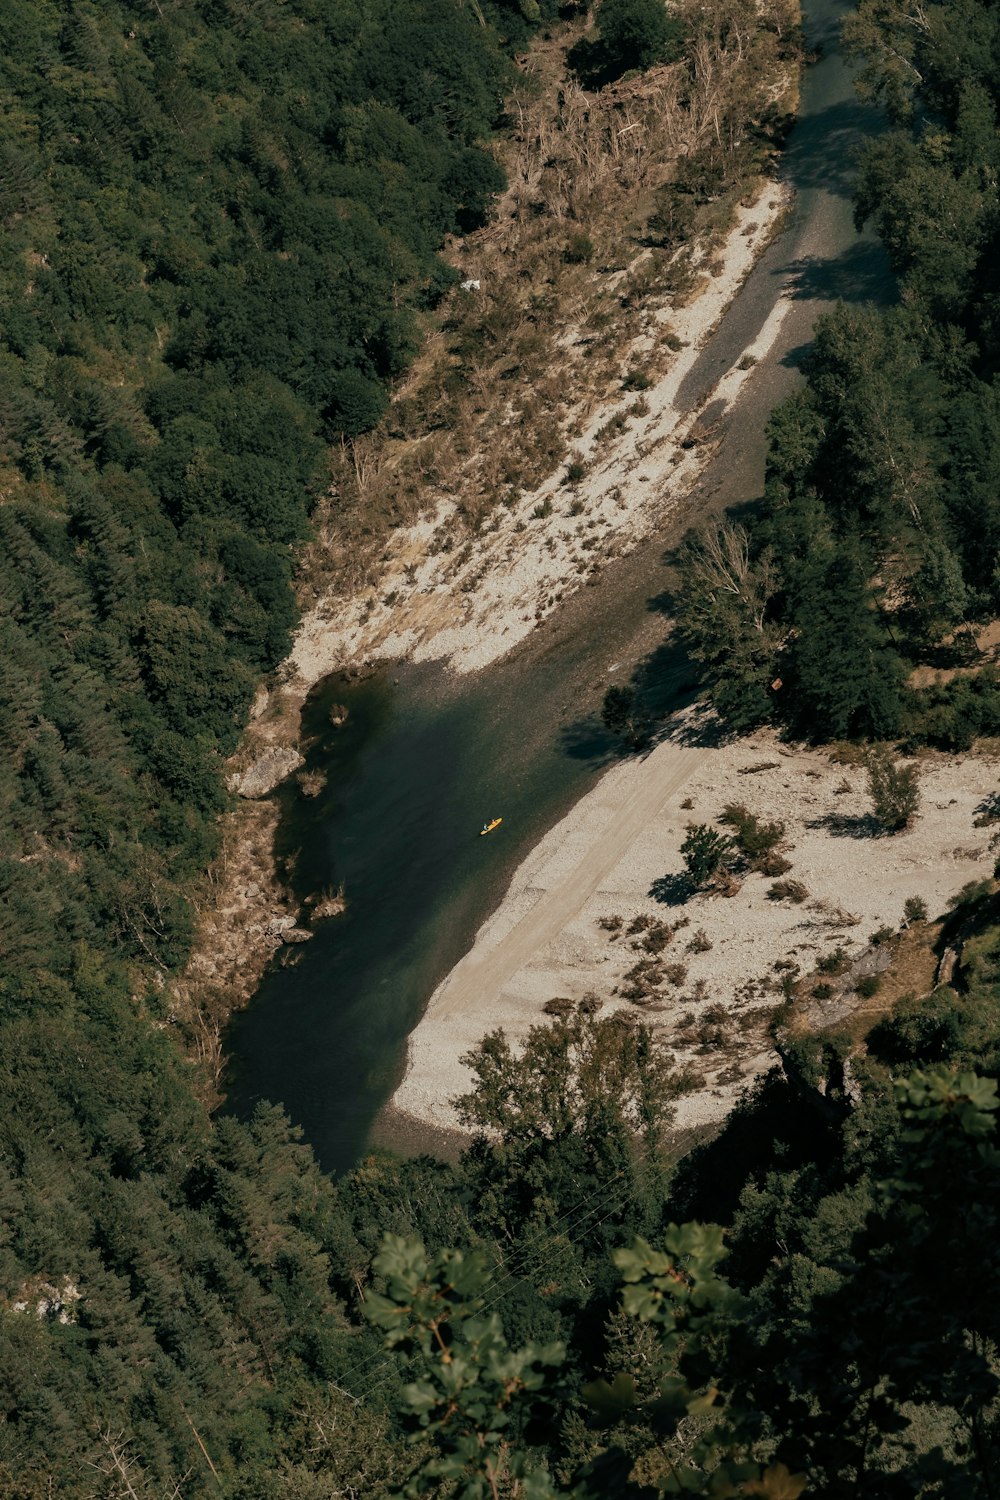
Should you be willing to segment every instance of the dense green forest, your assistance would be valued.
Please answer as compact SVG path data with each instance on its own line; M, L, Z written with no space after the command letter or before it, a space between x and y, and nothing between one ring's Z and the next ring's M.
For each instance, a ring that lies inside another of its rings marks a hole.
M552 6L371 0L11 1L0 8L0 599L0 1011L3 1306L53 1307L43 1319L6 1311L0 1347L0 1491L21 1494L129 1494L117 1437L147 1465L157 1496L196 1465L187 1493L214 1482L203 1451L230 1477L236 1457L266 1454L276 1408L295 1405L297 1383L332 1379L341 1324L316 1238L326 1190L276 1119L208 1127L158 979L185 960L193 927L187 896L216 849L223 757L233 749L258 681L286 652L294 619L293 561L324 479L327 444L373 424L415 346L420 319L454 279L436 253L447 233L477 226L504 179L484 144L498 120L515 49Z
M809 383L772 419L766 498L751 522L714 527L692 540L682 561L681 620L719 710L737 729L773 717L809 737L901 736L951 749L967 748L976 735L1000 733L1000 679L976 652L977 627L1000 612L1000 229L998 98L1000 91L1000 36L995 8L976 3L936 4L913 12L883 0L864 0L847 25L847 39L865 60L861 86L887 106L894 127L865 149L855 198L857 223L873 222L887 249L900 287L899 305L886 312L845 303L820 323L806 366ZM920 667L958 669L948 682L912 678Z
M555 6L489 0L157 0L139 5L11 0L0 12L4 90L0 124L0 342L3 821L0 880L0 1493L14 1500L332 1499L414 1493L479 1496L716 1494L987 1497L999 1491L996 1076L1000 1041L1000 901L991 883L966 895L941 938L966 942L958 985L902 1004L853 1058L846 1037L785 1044L786 1068L758 1085L718 1140L677 1161L668 1126L680 1081L641 1024L577 1014L537 1030L523 1059L493 1036L476 1055L476 1087L461 1106L474 1142L458 1164L373 1158L333 1185L275 1109L247 1124L207 1118L159 981L185 958L192 924L185 895L212 855L224 794L219 774L260 677L282 657L294 619L291 568L324 476L325 444L375 422L450 274L435 254L445 234L479 224L502 180L484 143L498 119L512 54ZM688 567L730 571L684 621L722 708L739 724L777 710L811 734L908 732L955 745L993 726L997 688L983 672L918 695L904 680L912 660L951 660L995 602L998 15L981 0L954 0L910 14L865 0L854 33L900 126L865 161L857 212L875 218L899 272L903 301L890 315L844 310L821 328L805 393L775 417L767 502L751 533L720 532L693 545Z
M78 942L170 967L183 955L189 934L183 887L210 859L222 797L219 758L232 750L259 677L286 653L294 620L293 547L307 536L309 509L323 484L325 443L373 424L387 403L386 386L413 353L419 311L439 298L451 274L435 253L447 232L479 222L503 177L482 143L497 118L511 66L499 33L472 7L425 4L62 5L12 2L0 17L6 109L0 122L2 530L3 945L23 987L61 994ZM517 39L527 30L517 7L490 12Z

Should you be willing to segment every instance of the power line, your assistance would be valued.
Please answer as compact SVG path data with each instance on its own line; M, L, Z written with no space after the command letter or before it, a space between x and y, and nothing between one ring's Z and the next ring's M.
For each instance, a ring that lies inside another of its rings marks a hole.
M590 1232L611 1217L628 1203L630 1194L622 1196L605 1194L599 1195L598 1202L587 1209L577 1224L572 1225L569 1230L549 1235L544 1243L525 1252L522 1261L522 1270L508 1272L497 1285L489 1287L496 1294L477 1311L477 1316L482 1316L504 1298L511 1283L518 1280L524 1280L541 1269L541 1263L533 1266L527 1263L536 1260L541 1256L543 1261L546 1248L554 1245L559 1239L568 1239L571 1245L578 1245L584 1235L574 1236L571 1230L579 1230L592 1214L609 1202L609 1198L613 1196L614 1200L603 1215L592 1224L588 1225L585 1232ZM359 1402L367 1400L374 1391L385 1382L381 1379L372 1379L360 1391L357 1398ZM390 1357L371 1370L372 1376L377 1376L395 1363ZM609 1181L615 1182L628 1173L626 1168ZM562 1217L563 1219L585 1205L579 1204Z
M488 1306L492 1307L503 1295L506 1288L512 1281L524 1278L524 1268L543 1248L538 1245L523 1248L515 1253L507 1263L501 1262L503 1273L496 1281L491 1280L490 1290L499 1294L492 1299ZM564 1233L558 1227L582 1210L586 1210L584 1217L594 1210L588 1206L594 1202L592 1195L566 1210L548 1227L549 1236L552 1243ZM340 1381L348 1381L371 1365L371 1359L361 1359L339 1377ZM629 1173L630 1168L623 1168L602 1185L603 1190L599 1196L598 1207L606 1200L606 1190Z
M477 1315L482 1316L504 1299L511 1284L538 1274L544 1262L546 1250L565 1238L572 1246L579 1246L584 1236L597 1228L629 1202L629 1194L619 1197L608 1191L624 1178L631 1175L632 1167L627 1165L602 1184L601 1190L564 1211L548 1228L548 1232L543 1242L516 1252L498 1281L491 1281L488 1289L493 1295L478 1311ZM360 1375L363 1383L361 1391L354 1398L359 1405L386 1381L370 1378L395 1365L391 1356L379 1360L377 1356L371 1360L361 1360L340 1379L348 1380ZM697 1127L693 1127L677 1138L672 1156L675 1161L684 1154L687 1144L699 1138L700 1132ZM607 1204L613 1195L616 1199L600 1218L587 1226L586 1221ZM560 1229L567 1219L574 1221Z

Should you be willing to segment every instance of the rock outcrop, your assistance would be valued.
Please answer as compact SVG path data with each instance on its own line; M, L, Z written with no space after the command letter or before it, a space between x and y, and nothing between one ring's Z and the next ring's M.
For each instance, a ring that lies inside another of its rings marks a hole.
M245 768L234 773L229 779L229 788L243 798L254 799L266 796L290 775L304 764L304 757L298 749L288 746L271 746L264 750Z

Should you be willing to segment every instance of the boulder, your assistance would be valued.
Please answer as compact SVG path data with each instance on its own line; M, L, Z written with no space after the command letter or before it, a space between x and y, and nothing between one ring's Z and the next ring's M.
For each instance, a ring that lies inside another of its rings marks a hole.
M229 779L229 788L243 798L254 799L266 796L290 775L304 764L304 757L296 748L285 746L272 746L262 752L244 769L233 774Z
M295 917L288 913L274 913L267 921L264 927L264 933L269 937L284 938L287 932L296 927Z

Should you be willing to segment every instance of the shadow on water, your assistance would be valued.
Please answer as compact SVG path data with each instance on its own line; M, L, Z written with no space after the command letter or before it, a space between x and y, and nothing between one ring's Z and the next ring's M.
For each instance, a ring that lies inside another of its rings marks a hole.
M559 740L564 753L571 759L589 761L596 767L606 767L618 758L620 751L619 740L604 725L598 713L577 719L561 727L559 731Z
M349 1167L363 1150L372 1121L399 1079L408 1035L438 980L459 960L476 928L494 908L515 866L546 827L586 790L613 753L613 741L598 721L598 692L560 684L555 660L539 671L539 690L531 695L512 669L462 681L435 667L398 666L359 682L331 678L308 702L303 725L309 748L305 770L326 773L326 785L316 798L304 797L294 777L277 793L283 808L276 848L300 903L343 884L348 905L342 915L317 924L314 939L277 961L248 1009L234 1017L227 1037L229 1110L246 1116L262 1098L282 1101L327 1168ZM593 709L592 743L571 753L574 722L591 723L583 709ZM333 703L347 706L348 720L339 730L328 724ZM504 823L486 839L478 831L494 815Z
M873 245L868 240L859 240L847 248L836 258L810 256L789 262L782 268L782 274L789 279L793 299L812 301L822 300L885 305L894 300L895 284L885 256L873 252Z
M856 171L859 139L863 137L871 118L871 108L855 99L841 99L799 119L789 139L783 162L783 174L799 190L818 189L850 202Z

